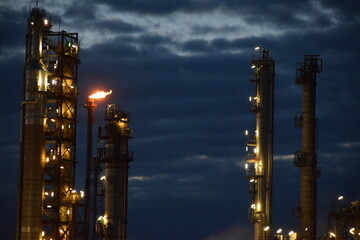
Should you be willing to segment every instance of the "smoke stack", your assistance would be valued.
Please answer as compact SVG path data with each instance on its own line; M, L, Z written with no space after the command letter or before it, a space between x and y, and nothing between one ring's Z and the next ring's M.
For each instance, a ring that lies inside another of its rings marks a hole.
M304 62L299 64L295 83L298 84L303 85L303 108L301 116L295 116L295 126L302 127L302 151L296 152L295 157L294 165L300 168L300 207L296 212L296 216L300 218L300 222L299 239L304 240L312 240L316 239L317 213L317 198L316 194L317 188L317 178L320 173L317 165L316 146L316 75L322 71L322 60L319 55L304 55Z

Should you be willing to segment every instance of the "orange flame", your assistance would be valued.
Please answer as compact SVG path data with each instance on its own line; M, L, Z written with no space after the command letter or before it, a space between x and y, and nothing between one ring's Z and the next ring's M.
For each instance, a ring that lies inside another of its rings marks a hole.
M99 91L89 96L89 99L95 99L104 98L108 95L112 93L112 90L108 91L110 92L100 91Z

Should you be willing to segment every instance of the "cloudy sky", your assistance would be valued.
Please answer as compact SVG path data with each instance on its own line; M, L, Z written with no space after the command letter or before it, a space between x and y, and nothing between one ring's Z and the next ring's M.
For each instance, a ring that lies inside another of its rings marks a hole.
M250 198L244 171L245 145L244 131L255 127L255 116L248 112L248 96L254 94L254 85L248 80L252 50L257 44L269 48L276 63L274 194L274 227L297 230L298 222L291 214L292 209L298 207L299 169L292 165L293 152L301 148L301 130L293 127L294 114L301 109L301 87L293 84L297 63L303 61L304 54L320 54L323 59L323 72L319 75L317 87L318 147L318 160L322 170L319 182L318 236L325 234L328 207L339 194L345 195L345 201L360 200L360 191L356 185L360 180L360 124L360 83L360 2L356 0L314 0L310 1L262 0L137 0L127 1L103 0L53 1L45 0L38 3L51 14L55 32L59 27L69 32L78 32L81 41L79 79L80 90L78 114L79 121L78 128L78 188L83 188L86 111L81 106L93 89L113 89L113 94L97 108L96 125L104 125L103 114L107 103L114 103L132 113L131 125L136 135L129 145L135 157L131 164L129 190L129 240L221 240L252 239L252 226L247 220ZM35 6L35 1L2 0L0 4L0 69L2 86L0 90L1 112L0 127L0 189L0 231L4 239L14 239L16 220L16 207L19 153L19 111L22 95L26 24L29 6Z

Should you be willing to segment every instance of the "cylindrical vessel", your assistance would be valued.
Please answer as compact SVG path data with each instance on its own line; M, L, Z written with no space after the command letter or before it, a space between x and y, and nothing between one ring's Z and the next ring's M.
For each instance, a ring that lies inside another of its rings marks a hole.
M102 129L106 132L105 149L106 158L105 163L105 176L106 182L104 192L104 231L105 235L104 239L111 240L126 240L127 210L128 174L129 162L131 159L128 149L128 139L132 137L131 130L128 126L129 116L127 113L117 110L114 105L109 105L106 114L107 125Z
M37 8L33 8L29 20L29 25L27 38L27 42L32 44L28 46L31 53L26 60L25 71L25 85L24 100L22 104L22 124L21 147L21 158L20 162L21 166L19 190L17 239L22 240L27 240L40 239L42 232L43 199L44 179L43 169L45 162L45 129L46 107L47 72L41 58L42 38L42 33L48 27L44 25L45 11Z

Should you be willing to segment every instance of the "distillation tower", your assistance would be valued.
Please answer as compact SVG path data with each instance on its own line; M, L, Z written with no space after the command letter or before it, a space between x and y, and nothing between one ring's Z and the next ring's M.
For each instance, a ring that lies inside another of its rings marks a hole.
M295 84L303 85L303 99L302 114L299 116L295 116L295 126L302 127L302 150L295 153L294 165L300 168L300 208L296 212L295 216L299 217L300 219L299 240L316 240L317 212L317 196L316 198L317 181L320 171L317 165L316 146L316 80L317 76L322 70L322 60L319 55L304 55L304 62L299 64L297 71Z
M272 236L271 222L272 194L272 176L273 154L273 148L274 90L274 70L275 64L273 60L270 56L270 50L259 47L256 47L253 56L251 67L254 71L250 77L250 81L256 84L256 88L255 96L249 97L250 105L250 112L256 113L256 129L254 134L250 134L246 130L247 140L247 147L246 145L247 156L245 168L246 168L246 175L249 179L250 183L249 190L253 197L249 213L249 219L254 225L254 240L270 240Z
M105 119L107 123L104 127L100 127L98 133L99 141L103 143L103 147L99 148L96 160L94 173L100 186L95 188L96 197L101 197L101 206L103 214L101 216L99 211L95 211L97 218L96 228L97 238L103 240L127 240L127 219L128 197L128 174L129 164L133 159L133 153L128 150L128 140L133 137L133 130L129 128L130 113L118 109L116 105L109 104L105 113ZM98 177L102 169L104 176Z
M79 46L77 33L57 32L51 32L51 21L47 18L45 10L36 6L31 9L28 21L28 31L26 37L26 51L24 73L24 99L21 106L22 110L20 167L17 224L17 240L64 240L79 239L78 229L81 224L77 224L77 208L79 201L84 194L75 191L76 127L77 77L79 61L78 54Z

